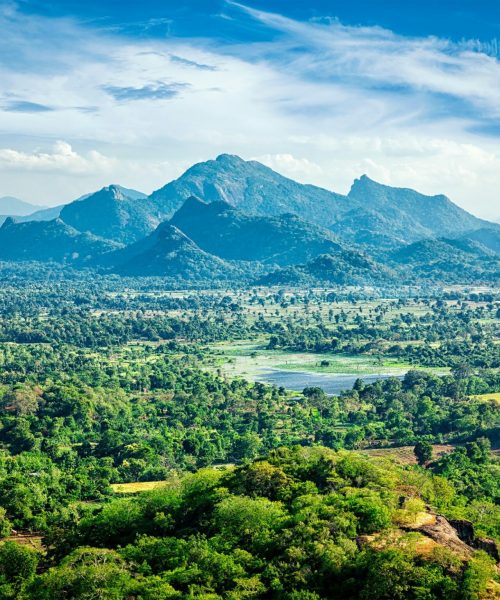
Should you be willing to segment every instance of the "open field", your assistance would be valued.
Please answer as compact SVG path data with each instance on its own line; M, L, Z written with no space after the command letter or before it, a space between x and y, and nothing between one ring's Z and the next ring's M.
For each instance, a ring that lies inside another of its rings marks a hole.
M15 542L23 546L27 546L40 551L43 549L42 536L36 533L20 533L8 536L1 541L0 544L4 542Z
M386 448L366 449L361 451L371 456L374 456L393 459L396 463L407 465L413 465L417 463L414 453L414 446L400 446L402 447ZM454 449L454 445L442 444L433 444L433 459L436 459L445 454L451 453Z
M472 397L482 400L494 400L498 403L500 404L500 392L495 393L493 392L491 393L475 395Z
M148 491L164 486L168 482L164 481L137 482L127 483L112 484L110 486L114 493L121 494L131 494Z

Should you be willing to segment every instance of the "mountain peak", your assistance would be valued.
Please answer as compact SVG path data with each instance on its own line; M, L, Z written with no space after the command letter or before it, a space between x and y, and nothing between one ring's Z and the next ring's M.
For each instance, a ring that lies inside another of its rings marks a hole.
M16 224L17 222L14 217L10 216L3 221L2 228L7 228Z
M350 190L349 194L354 191L361 189L365 189L371 186L377 186L384 187L384 185L372 179L366 174L362 174L359 178L354 179L353 183Z
M60 215L64 222L83 232L89 232L100 237L124 243L130 243L146 235L152 231L159 221L155 214L150 211L149 203L140 199L140 192L125 189L115 184L103 188L97 192L67 205L61 210ZM139 195L133 197L134 193Z
M216 162L236 165L240 165L245 163L246 162L242 158L237 155L236 155L224 153L217 156L216 161Z
M123 192L121 187L115 184L110 185L105 187L100 190L97 194L105 194L109 195L112 199L117 200L124 200L127 196Z
M257 161L246 161L237 155L221 154L214 160L198 163L189 168L183 175L153 193L150 197L158 212L162 212L165 218L170 218L182 205L186 198L193 195L202 198L209 203L222 201L248 214L267 216L277 216L287 213L294 213L307 220L323 225L334 221L333 215L338 211L343 211L348 208L345 197L315 186L301 184L283 176Z

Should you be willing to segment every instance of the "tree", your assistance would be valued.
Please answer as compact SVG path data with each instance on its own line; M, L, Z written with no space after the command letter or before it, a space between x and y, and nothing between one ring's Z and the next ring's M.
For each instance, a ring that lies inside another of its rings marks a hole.
M126 568L124 561L116 552L106 549L82 547L76 550L63 560L59 566L50 569L42 575L35 579L29 590L29 598L36 600L51 600L67 598L72 598L76 600L87 600L91 598L102 600L120 600L127 597L132 585L132 579Z
M418 464L422 466L432 459L433 450L432 446L428 441L424 440L419 440L416 444L414 448L414 453L417 459Z
M7 541L0 545L0 598L19 598L21 590L32 581L35 574L39 559L38 553L34 549L12 542Z

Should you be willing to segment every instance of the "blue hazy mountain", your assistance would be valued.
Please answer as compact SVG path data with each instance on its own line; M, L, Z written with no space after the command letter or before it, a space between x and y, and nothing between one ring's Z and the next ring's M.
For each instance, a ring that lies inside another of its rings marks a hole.
M219 278L223 275L262 270L265 265L285 266L305 262L326 253L333 255L336 262L344 267L345 274L351 273L354 265L366 274L369 269L376 269L375 263L362 256L359 252L344 250L330 231L288 214L277 217L249 216L221 201L207 203L191 196L174 215L172 219L162 224L150 236L98 260L101 265L113 266L115 271L122 273L168 275L182 272L185 277L190 269L191 275L202 270L205 275L211 267L214 277Z
M0 215L15 216L23 216L28 215L40 209L45 208L41 206L32 204L11 196L0 197Z
M52 210L38 205L32 204L11 196L5 196L0 198L0 225L10 216L14 217L17 219L23 219L29 215L46 210ZM54 218L58 215L55 214L53 218Z
M13 217L8 217L0 228L0 260L9 261L25 261L64 262L81 264L93 257L116 249L119 245L111 241L102 239L88 233L82 233L58 219L47 221L16 222Z
M259 278L256 282L259 285L277 286L286 285L314 286L335 285L381 284L395 279L395 273L377 263L373 259L350 250L342 250L334 255L328 254L320 255L303 264L299 264L278 269Z
M194 165L178 178L155 192L148 199L142 194L113 185L65 206L60 213L62 219L79 230L91 232L99 236L127 243L135 241L154 230L160 223L172 217L181 207L186 199L195 196L207 203L223 202L250 216L279 217L285 213L295 215L308 222L330 228L338 237L376 252L392 249L401 244L437 236L455 237L467 232L489 227L494 229L500 226L479 219L456 205L444 195L428 196L406 188L396 188L380 184L365 176L355 181L348 195L344 196L315 186L298 183L255 161L245 161L236 156L224 154L215 159Z
M61 219L66 223L83 232L89 232L100 237L123 243L131 243L150 233L158 224L160 220L155 214L148 199L144 194L115 185L111 185L64 206L60 212Z
M30 213L26 215L20 215L8 214L0 216L0 225L9 217L14 217L17 222L38 221L49 221L59 217L61 211L64 205L53 207L40 209Z
M485 248L491 250L500 255L500 227L493 228L488 226L480 229L467 232L463 235L461 239L472 240L477 242Z
M151 195L151 200L158 205L167 217L171 217L182 205L187 198L194 196L201 198L206 202L223 201L251 215L278 216L287 213L295 214L306 220L314 223L325 224L324 218L325 214L344 212L347 208L345 197L315 186L300 184L281 175L257 161L245 161L237 156L223 154L212 160L196 164L186 171L182 176L166 185Z
M407 281L412 281L424 279L450 283L473 283L479 281L486 281L492 283L500 282L500 255L493 249L474 239L466 236L455 239L442 238L420 240L404 246L388 254L387 259L395 268L401 267L400 271Z
M64 207L71 203L62 204L52 207L42 207L27 203L23 203L26 207L22 214L18 212L8 212L0 209L0 226L8 216L14 216L18 222L33 221L49 221L59 217ZM136 190L125 188L116 184L114 187L123 194L132 199L143 199L148 196ZM72 202L77 202L89 198L94 193L88 193L76 199Z
M375 281L390 278L392 271L382 269L381 264L419 278L436 276L444 281L459 281L465 265L471 272L465 279L470 282L486 269L495 274L500 244L500 226L475 217L442 195L428 196L407 188L397 188L377 183L366 176L356 179L346 197L315 186L296 183L260 163L225 154L213 160L194 165L180 177L149 196L113 184L62 207L47 209L18 219L42 220L57 213L61 218L48 227L31 230L46 243L51 259L59 239L74 239L74 243L96 247L85 250L74 250L75 254L99 258L99 265L133 274L170 274L195 278L213 269L213 277L226 277L231 274L272 271L267 282L308 281L324 282ZM42 245L31 244L27 230L17 229L20 238L11 241L11 248L5 248L6 233L0 237L0 252L10 260L47 259L47 251ZM128 247L116 252L117 244ZM9 222L6 231L12 231L13 222Z
M248 215L222 201L208 203L191 196L174 215L170 222L182 231L202 249L227 260L257 261L270 264L285 265L301 263L321 254L339 252L341 247L331 232L291 214L286 214L276 217Z
M32 221L49 221L58 218L62 209L63 209L64 205L58 205L58 206L41 209L27 215L20 217L16 218L16 220L21 222Z
M456 235L486 226L487 222L476 217L459 207L444 195L427 196L411 189L392 187L378 183L365 175L355 180L347 197L358 212L358 230L368 223L368 229L373 233L377 232L393 238L411 241L439 235ZM334 228L337 232L342 231L342 218L336 220ZM380 219L380 224L375 224L375 218Z
M150 198L153 204L158 207L157 213L169 218L181 207L185 199L194 196L201 198L206 202L225 202L249 215L278 216L287 213L294 214L307 221L331 228L340 237L358 243L367 243L374 246L395 244L443 235L452 236L491 225L457 206L444 195L428 196L407 188L397 188L377 183L365 175L356 180L347 197L312 185L301 184L283 176L256 161L245 161L236 156L223 154L216 159L196 164L175 180L153 193Z
M100 264L113 264L113 271L122 275L137 276L159 276L185 280L200 280L233 279L238 277L241 272L236 265L232 265L222 259L204 251L200 248L180 230L166 221L161 224L147 237L121 250L116 251L104 257Z

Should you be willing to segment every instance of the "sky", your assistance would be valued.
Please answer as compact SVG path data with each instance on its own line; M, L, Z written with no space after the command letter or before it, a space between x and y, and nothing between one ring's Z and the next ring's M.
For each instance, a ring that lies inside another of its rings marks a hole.
M500 3L489 0L377 0L242 0L206 0L76 1L0 0L0 195L11 195L42 205L56 205L115 182L148 193L180 175L189 165L227 153L260 161L291 178L347 194L353 180L363 174L388 185L413 188L428 194L443 193L478 217L500 220Z

